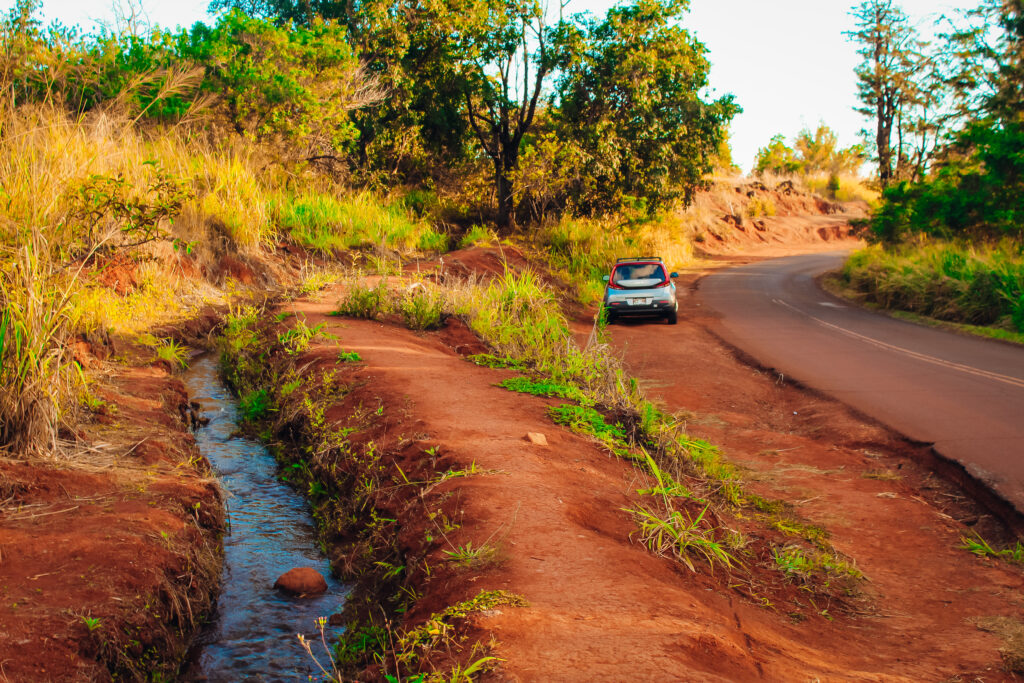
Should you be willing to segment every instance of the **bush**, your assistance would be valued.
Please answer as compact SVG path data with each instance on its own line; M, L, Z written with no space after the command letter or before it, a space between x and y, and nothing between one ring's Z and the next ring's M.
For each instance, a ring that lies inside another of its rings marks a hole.
M967 246L951 243L940 243L886 248L876 245L852 254L844 266L842 276L850 287L866 295L867 299L884 307L912 312L954 322L982 325L1000 324L1024 332L1024 255L1019 243L1006 241L996 246Z

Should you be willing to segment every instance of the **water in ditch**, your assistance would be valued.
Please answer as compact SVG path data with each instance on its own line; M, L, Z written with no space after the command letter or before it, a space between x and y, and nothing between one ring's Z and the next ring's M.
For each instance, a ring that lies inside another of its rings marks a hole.
M202 415L211 421L195 433L201 452L209 459L225 490L231 531L224 538L225 561L222 588L214 618L199 637L185 681L288 681L317 679L318 669L299 643L296 633L319 639L315 619L340 611L347 589L331 576L328 562L317 545L309 507L298 493L277 478L277 465L273 456L260 444L237 435L237 403L218 376L216 360L210 356L196 360L183 378L191 398L202 405ZM310 598L292 598L272 588L278 576L295 567L313 567L326 577L328 589L324 595ZM325 664L325 652L317 641L314 651ZM329 644L333 629L327 625Z

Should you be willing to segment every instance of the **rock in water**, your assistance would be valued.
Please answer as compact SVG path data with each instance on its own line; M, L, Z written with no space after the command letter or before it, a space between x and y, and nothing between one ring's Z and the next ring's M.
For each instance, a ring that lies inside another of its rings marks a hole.
M327 583L323 576L316 570L308 567L293 568L275 580L274 587L292 595L304 596L321 594L327 591Z

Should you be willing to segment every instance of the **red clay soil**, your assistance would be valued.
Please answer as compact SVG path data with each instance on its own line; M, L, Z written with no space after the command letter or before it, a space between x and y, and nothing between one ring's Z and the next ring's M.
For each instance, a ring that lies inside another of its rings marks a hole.
M201 614L209 609L220 571L219 533L223 522L219 489L213 481L197 473L203 462L187 429L192 416L183 384L160 367L129 367L103 364L88 356L84 344L77 353L89 362L101 379L95 394L106 403L101 412L82 426L74 457L52 461L0 459L0 681L15 683L42 681L94 681L143 679L162 673L172 678Z
M691 431L723 445L728 458L749 468L749 488L791 502L801 514L831 531L834 547L851 557L868 578L854 609L822 614L823 606L790 614L789 602L800 590L780 590L778 604L753 601L735 589L743 577L701 567L694 573L672 560L656 557L631 538L637 527L625 509L640 503L636 490L648 484L642 475L589 440L552 425L545 411L554 401L509 392L494 385L512 372L475 367L453 349L471 350L466 330L421 335L389 324L329 317L339 293L330 289L313 300L299 300L285 309L305 313L309 325L324 323L345 350L357 351L366 362L358 376L391 415L391 437L413 434L464 467L474 462L485 473L439 483L429 495L449 502L461 527L435 543L426 556L434 572L420 589L424 596L407 618L414 626L434 611L489 589L505 589L525 597L528 607L504 607L472 617L473 627L493 638L492 653L503 660L483 681L777 681L852 680L875 681L1011 680L1000 657L1001 640L976 626L974 618L1021 615L1022 572L957 549L966 527L946 513L971 509L937 502L957 493L914 464L907 444L836 405L783 384L742 363L707 329L710 321L683 296L680 324L615 327L612 336L633 370L670 409L691 411ZM498 545L497 564L463 570L446 561L444 551L469 543ZM432 530L426 519L400 518L406 539ZM526 439L528 432L545 434L548 446L535 445ZM891 470L902 473L884 481L863 476Z

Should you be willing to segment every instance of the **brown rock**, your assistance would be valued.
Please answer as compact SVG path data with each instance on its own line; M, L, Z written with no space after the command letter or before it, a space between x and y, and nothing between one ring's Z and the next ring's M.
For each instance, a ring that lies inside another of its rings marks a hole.
M274 587L287 593L300 596L323 594L327 589L327 583L323 576L314 569L305 567L291 569L276 580Z
M547 446L548 442L544 434L538 433L529 432L527 435L527 439L532 443L536 445L543 446Z

